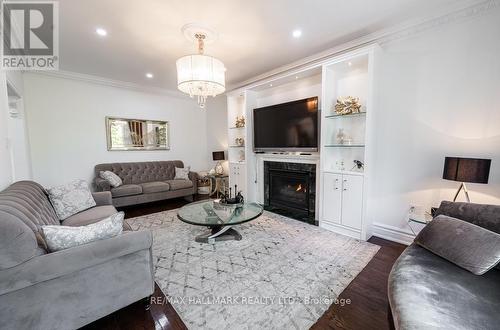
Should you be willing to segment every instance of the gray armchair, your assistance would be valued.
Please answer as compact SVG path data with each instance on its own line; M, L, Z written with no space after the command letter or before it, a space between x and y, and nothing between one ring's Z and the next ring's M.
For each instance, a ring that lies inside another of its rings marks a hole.
M55 225L60 224L48 199L43 188L35 182L23 181L12 185L0 194L0 329L75 329L85 325L152 294L154 290L154 283L151 252L152 236L149 231L132 232L125 231L119 236L56 252L49 253L46 249L43 237L39 232L40 226L47 224ZM76 226L98 221L108 216L107 213L117 211L110 205L111 197L109 192L94 194L98 206L80 213L64 221L63 224Z

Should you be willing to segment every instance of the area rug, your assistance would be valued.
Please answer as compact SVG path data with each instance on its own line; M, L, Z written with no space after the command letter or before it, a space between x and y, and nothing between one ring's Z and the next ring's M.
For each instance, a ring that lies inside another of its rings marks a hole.
M243 236L242 241L230 241L205 244L195 242L194 237L204 232L206 228L186 224L177 219L177 210L172 210L126 220L134 230L151 229L154 237L153 249L156 282L189 329L309 329L333 303L345 304L349 302L336 299L340 294L373 257L378 250L378 246L327 231L318 227L268 212L256 220L235 227Z

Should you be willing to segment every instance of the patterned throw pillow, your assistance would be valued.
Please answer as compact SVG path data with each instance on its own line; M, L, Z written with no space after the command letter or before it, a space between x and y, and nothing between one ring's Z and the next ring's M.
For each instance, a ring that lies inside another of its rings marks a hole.
M111 186L116 188L117 187L121 186L123 183L122 179L117 175L113 172L109 171L101 171L99 174L100 177L108 182Z
M175 180L181 179L182 180L189 180L189 178L188 176L190 171L190 167L188 166L184 168L175 168Z
M49 225L40 227L45 238L49 251L53 252L89 243L95 241L109 238L122 234L124 214L123 212L119 212L105 219L95 223L84 226L73 227L71 226Z
M86 180L75 180L67 184L47 189L48 195L56 214L61 221L77 213L90 208L96 206L96 202L93 198Z

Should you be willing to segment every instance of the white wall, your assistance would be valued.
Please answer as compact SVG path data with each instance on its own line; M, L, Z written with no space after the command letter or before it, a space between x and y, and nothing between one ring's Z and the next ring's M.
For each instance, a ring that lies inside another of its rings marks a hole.
M11 158L9 149L8 138L8 105L7 90L6 77L5 72L0 70L0 190L2 190L8 186L12 181L12 177Z
M226 151L226 158L227 160L228 141L227 130L228 132L227 115L227 99L225 95L222 95L215 98L208 98L206 113L207 111L207 156L208 164L207 171L215 166L216 162L212 161L212 151ZM228 162L223 162L223 166L227 174L228 172Z
M9 86L9 108L11 107L10 102L14 103L14 109L19 113L15 116L8 116L8 128L9 148L11 159L13 181L28 180L32 179L32 175L30 155L30 148L27 130L26 118L24 108L24 87L22 73L19 71L7 71L7 82Z
M61 184L76 178L82 178L90 181L93 177L93 166L99 163L135 161L170 160L181 159L194 170L206 170L209 164L207 157L207 126L207 112L211 113L213 109L209 105L206 110L200 109L194 100L187 97L174 97L162 94L153 94L73 80L28 73L24 75L25 100L34 180L45 186L51 186ZM170 151L107 151L105 124L105 116L114 116L131 118L165 120L170 122Z
M433 29L407 39L394 41L383 45L382 68L375 81L380 93L375 128L377 137L375 154L377 158L374 167L375 211L372 215L374 221L383 226L409 233L406 222L409 205L414 204L428 208L439 205L440 201L452 199L459 183L441 180L445 156L482 157L492 159L489 185L469 184L470 195L473 202L500 204L500 43L498 37L500 30L500 9L490 14Z
M321 97L321 75L319 74L301 79L285 84L271 88L266 89L257 93L256 106L261 107L293 101L316 96Z

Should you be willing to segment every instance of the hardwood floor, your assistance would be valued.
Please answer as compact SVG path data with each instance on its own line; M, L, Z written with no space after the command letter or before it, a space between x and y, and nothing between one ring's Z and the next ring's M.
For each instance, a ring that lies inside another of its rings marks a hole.
M378 330L393 329L387 296L387 279L392 266L406 246L372 236L369 242L381 246L379 251L363 270L342 293L339 299L350 299L351 303L343 306L333 304L311 329L374 329ZM164 300L165 296L156 284L151 310L145 311L143 302L137 302L99 320L82 329L160 329L164 330L171 329L186 329L186 327L172 306ZM175 199L173 200L133 207L123 208L127 218L178 208L188 203L183 199ZM197 201L204 197L196 197Z

